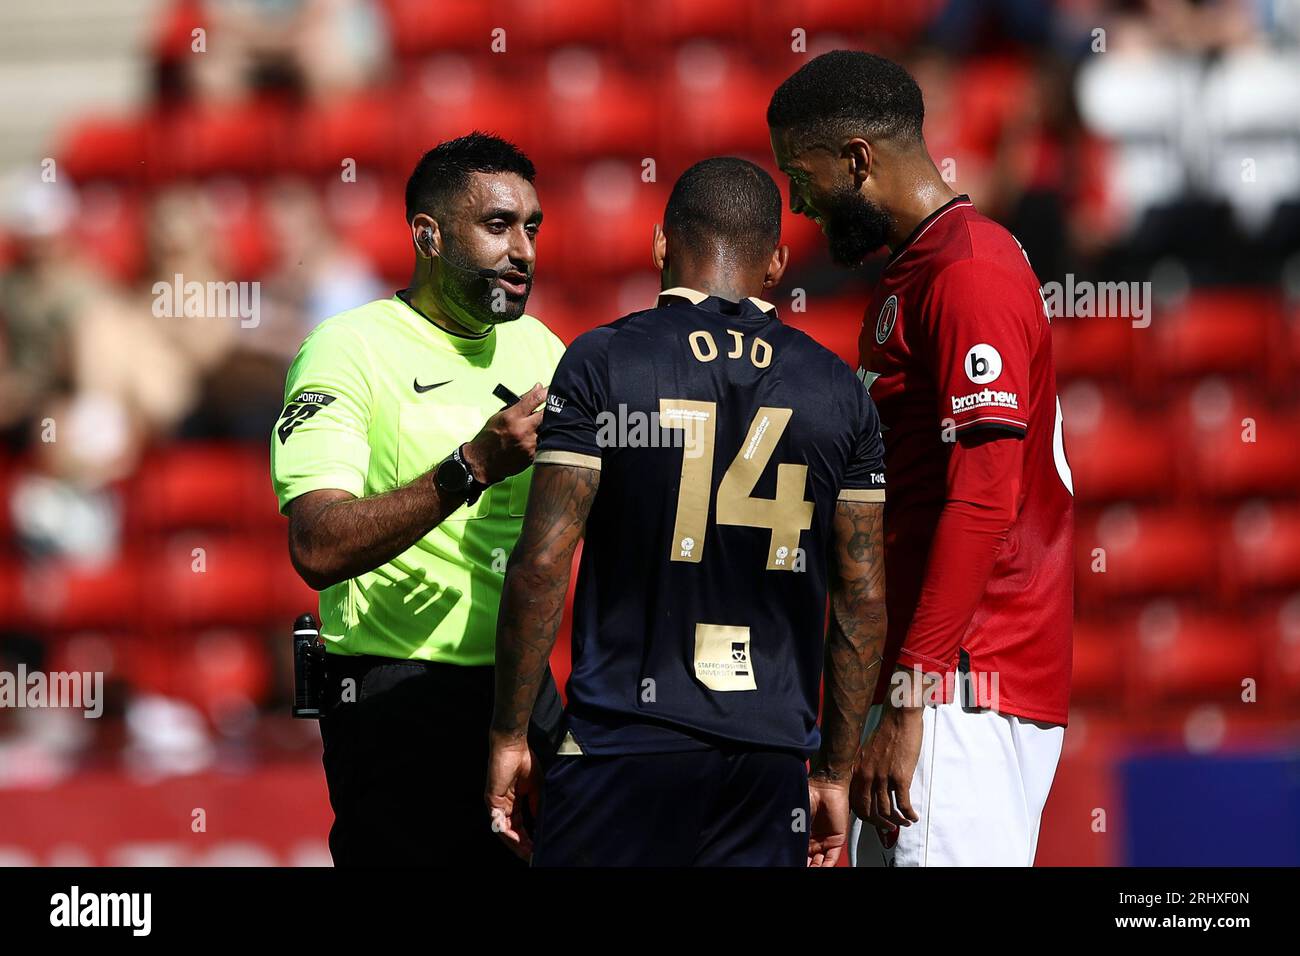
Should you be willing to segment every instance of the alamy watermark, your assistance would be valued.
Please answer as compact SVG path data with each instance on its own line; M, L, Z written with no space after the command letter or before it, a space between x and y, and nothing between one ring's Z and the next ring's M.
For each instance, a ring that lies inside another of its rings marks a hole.
M81 709L87 718L99 718L103 712L103 672L52 672L28 671L25 665L19 664L15 672L0 671L0 709L30 709L53 708Z
M938 706L950 700L962 702L963 706L998 711L1000 698L1000 674L996 671L969 672L961 670L944 673L923 671L920 667L908 670L898 669L890 677L890 703L894 706Z
M152 285L153 300L152 313L156 318L238 318L242 328L256 328L260 323L260 282L185 281L182 274L176 272L171 282L159 280Z
M1041 286L1042 296L1050 317L1084 318L1097 317L1130 319L1134 328L1147 328L1151 325L1152 285L1151 281L1135 282L1096 282L1089 280L1076 280L1074 273L1066 273L1064 282L1048 282Z
M148 892L82 892L78 885L72 885L68 891L53 894L50 899L50 926L58 928L127 928L137 937L151 935L152 894Z
M646 412L629 408L620 402L615 411L603 410L596 415L596 444L602 448L683 448L685 458L699 458L707 449L707 424L712 413L702 409L670 408L662 412L658 411Z

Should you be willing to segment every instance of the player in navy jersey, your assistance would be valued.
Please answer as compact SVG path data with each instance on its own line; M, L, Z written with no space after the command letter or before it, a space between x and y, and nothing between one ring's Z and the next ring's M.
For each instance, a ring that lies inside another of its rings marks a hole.
M697 163L676 182L652 248L664 290L653 307L592 330L576 339L555 373L539 435L537 466L522 534L508 567L497 632L497 691L486 799L504 839L523 854L534 848L520 821L525 793L536 785L525 735L528 709L544 672L563 610L573 550L585 532L576 594L564 740L542 786L534 865L834 865L848 834L847 787L884 640L881 526L885 483L879 421L869 395L846 364L802 333L783 324L760 294L780 281L788 253L780 242L781 198L772 178L750 162L727 158ZM827 685L821 727L816 719L823 668Z
M877 686L877 726L863 747L853 781L854 811L874 825L862 828L855 855L858 865L1032 865L1040 819L1060 755L1070 687L1072 607L1072 483L1062 440L1047 309L1027 257L1014 238L946 185L924 147L922 92L902 67L866 52L834 51L811 60L777 88L767 114L777 164L790 176L791 208L821 223L834 261L852 267L886 244L892 252L867 311L860 339L860 374L878 404L884 428L891 493L885 513L889 630L885 663L890 678Z

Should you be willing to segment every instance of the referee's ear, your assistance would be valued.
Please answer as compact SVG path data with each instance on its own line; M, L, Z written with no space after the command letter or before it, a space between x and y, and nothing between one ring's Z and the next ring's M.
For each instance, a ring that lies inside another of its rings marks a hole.
M433 258L434 250L440 246L440 231L437 221L426 213L417 213L412 219L410 225L412 240L419 258Z

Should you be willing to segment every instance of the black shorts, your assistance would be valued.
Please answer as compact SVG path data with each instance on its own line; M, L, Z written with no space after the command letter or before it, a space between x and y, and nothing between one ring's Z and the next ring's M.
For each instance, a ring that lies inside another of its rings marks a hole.
M494 688L494 669L364 656L327 656L327 685L330 698L320 722L324 750L323 761L334 819L328 842L335 866L394 866L499 867L524 866L491 830L491 818L483 799ZM543 760L553 754L561 707L552 680L544 684L529 734L530 743ZM355 681L355 702L338 699L343 680Z
M608 756L559 756L548 770L544 779L533 866L806 866L808 845L808 789L804 758L789 752L709 749L675 753Z

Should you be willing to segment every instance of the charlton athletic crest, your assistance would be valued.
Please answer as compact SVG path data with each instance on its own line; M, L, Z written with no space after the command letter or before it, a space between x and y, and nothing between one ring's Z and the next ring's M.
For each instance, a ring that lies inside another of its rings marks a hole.
M883 345L889 337L896 323L898 304L897 295L890 295L882 307L877 320L875 332L875 340L878 345Z

